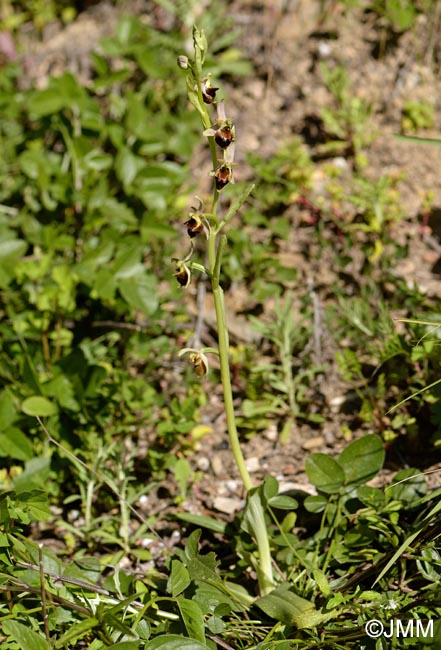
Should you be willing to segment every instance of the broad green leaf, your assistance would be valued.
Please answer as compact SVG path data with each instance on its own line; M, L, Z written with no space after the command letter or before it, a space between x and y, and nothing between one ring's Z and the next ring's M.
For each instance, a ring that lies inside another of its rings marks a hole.
M98 297L104 300L109 300L113 299L116 289L116 284L114 274L107 268L105 267L98 270L95 276L90 278L93 283L93 297Z
M145 271L144 266L141 264L142 246L137 242L130 245L126 245L118 249L114 264L113 270L114 276L116 280L127 279L132 279L136 275L141 276ZM134 241L132 237L130 241Z
M0 242L0 287L5 288L8 286L15 276L15 266L16 264L26 251L28 245L25 241L18 239L5 240L7 241Z
M134 42L136 37L139 32L141 24L139 20L136 16L125 15L120 18L117 26L116 33L116 40L122 45L128 45Z
M27 111L34 117L42 117L60 111L65 105L65 99L58 89L53 87L50 87L46 89L37 91L27 99Z
M8 427L0 436L0 456L25 461L31 459L34 454L34 449L29 439L21 430L16 427Z
M157 291L157 283L156 278L152 275L147 275L144 271L129 278L120 279L118 283L118 287L123 297L132 309L140 310L146 315L150 316L155 313L159 305L159 299Z
M276 478L271 476L266 476L263 482L263 492L266 499L269 500L276 496L278 493L279 486L278 482Z
M51 650L46 640L36 632L32 630L29 626L12 620L5 620L2 624L2 631L16 641L23 650Z
M282 623L289 625L295 625L298 629L312 628L317 626L337 615L337 610L323 613L316 609L313 603L295 594L289 590L289 585L284 584L279 586L270 593L256 601L256 605L272 618Z
M17 414L12 397L7 391L2 391L0 394L0 430L5 430L13 423L16 418Z
M205 644L204 619L203 614L197 603L182 596L177 597L177 603L183 620L188 634L191 638Z
M306 497L304 501L304 506L307 511L315 514L323 512L328 502L328 498L323 495L311 495Z
M115 170L120 181L126 186L131 185L139 171L144 167L145 163L143 159L134 154L126 147L122 147L117 154L115 162Z
M23 255L27 248L27 243L20 239L10 239L5 241L0 242L0 264L13 263L17 260Z
M410 506L414 503L418 502L427 492L427 483L423 472L415 468L407 468L400 471L394 476L391 486L387 488L386 494L389 499L395 499L404 503Z
M42 417L48 417L53 415L57 413L57 408L55 404L48 399L42 396L33 396L28 398L23 401L21 406L23 411L26 415Z
M144 647L144 641L138 640L136 641L125 641L121 642L108 646L106 646L106 650L139 650Z
M330 494L337 493L345 483L345 474L340 464L334 459L327 455L319 453L314 453L308 456L305 463L306 472L311 483L319 490L325 493Z
M338 457L339 465L343 468L345 477L345 484L360 484L365 483L374 477L379 472L383 465L385 454L384 446L380 437L374 434L370 434L353 441L342 451Z
M380 509L384 505L385 501L385 495L383 491L377 488L369 487L371 486L361 485L357 490L357 497L364 505L372 507L376 509Z
M21 506L31 517L35 521L44 521L50 514L46 491L35 489L24 492L17 490L17 500Z
M268 500L268 505L273 508L285 510L294 510L298 508L298 504L297 500L292 497L288 495L278 495Z
M146 646L146 650L210 650L208 646L204 643L178 635L172 634L165 634L157 637L151 641L148 642Z
M167 584L167 591L175 598L185 590L189 585L191 581L188 571L184 565L178 560L172 560L171 568L171 572Z
M111 168L113 163L113 159L111 155L103 152L97 149L93 149L84 156L84 163L88 169L96 171L102 171Z
M43 386L45 395L51 397L55 398L61 407L74 412L78 412L80 409L80 405L75 396L75 389L73 384L67 376L63 374L60 374Z
M25 468L23 472L14 478L14 484L17 490L23 492L31 491L36 488L41 488L45 487L50 471L50 464L51 460L49 456L45 457L44 456L40 457L37 456L25 462Z

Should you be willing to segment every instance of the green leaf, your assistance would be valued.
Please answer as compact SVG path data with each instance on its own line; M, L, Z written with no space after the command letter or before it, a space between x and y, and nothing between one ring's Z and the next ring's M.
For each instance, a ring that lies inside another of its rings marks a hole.
M123 278L119 280L118 287L121 294L128 304L134 309L142 311L145 315L150 316L155 313L159 305L159 299L157 291L157 282L155 276L146 274L144 271L130 278Z
M318 490L328 494L337 493L345 483L345 475L343 470L339 463L328 455L318 453L314 453L307 457L305 464L306 472L311 483L316 486Z
M394 477L391 486L389 486L386 493L389 500L395 499L395 500L403 502L409 506L419 501L427 492L427 486L425 477L423 472L415 468L408 468L399 471Z
M298 508L298 504L297 500L293 498L288 495L278 495L268 500L268 505L273 508L285 510L294 510Z
M197 603L182 596L177 597L177 603L183 620L188 634L192 638L205 644L204 619L203 613Z
M266 476L263 482L263 493L266 499L269 500L277 496L279 488L279 484L276 478L271 476Z
M379 489L368 486L362 485L357 490L357 497L364 505L375 508L377 511L384 506L385 500L385 495L383 491Z
M285 584L279 586L270 593L263 597L257 600L255 604L270 617L288 625L295 625L298 629L312 628L324 622L337 615L337 610L323 613L316 609L313 603L295 594L289 590L289 585Z
M0 264L12 263L19 259L23 254L26 250L27 244L24 240L18 239L11 239L4 241L0 242Z
M1 433L0 442L0 457L11 457L9 458L25 461L31 459L34 454L34 450L32 444L23 432L16 427L9 427Z
M10 395L7 391L2 391L0 394L0 430L4 430L12 424L16 418L17 414L12 397Z
M307 511L311 513L316 514L323 512L328 502L328 498L323 495L306 496L306 498L304 501L304 506Z
M27 243L20 239L12 239L0 242L0 287L7 287L14 277L15 273L15 265L25 252L27 248Z
M37 456L25 462L25 468L23 472L14 478L14 484L17 490L18 491L25 492L30 491L37 487L41 488L45 486L50 472L50 464L51 460L49 456L45 457L39 457Z
M122 147L117 154L115 162L115 170L120 181L126 186L131 185L139 171L144 167L145 163L143 159L134 154L126 147Z
M332 591L325 573L319 568L315 568L313 571L313 576L316 584L319 588L322 594L328 598L332 595Z
M46 398L41 396L33 396L28 398L23 401L21 406L23 411L26 415L42 417L46 417L51 416L57 413L57 408L55 404Z
M98 171L102 171L111 168L113 163L113 159L111 155L96 149L93 149L84 156L84 162L87 168L91 170Z
M37 91L33 95L28 98L27 107L29 113L36 118L58 112L65 106L65 97L59 92L58 88L50 87L46 89Z
M365 483L377 475L383 465L385 454L384 446L380 437L372 433L352 442L342 451L338 457L338 461L344 472L346 484L360 484Z
M17 489L17 498L23 510L28 513L33 521L43 521L48 518L50 514L46 491L35 489L22 492Z
M2 631L16 641L23 650L47 650L51 650L46 640L27 625L25 625L16 621L6 620L2 624Z
M225 533L226 528L226 524L223 522L215 519L206 515L193 514L185 512L183 513L178 513L174 516L179 520L184 521L221 534Z
M162 635L157 637L151 641L148 642L146 646L146 650L210 650L207 645L195 640L186 638L180 635L171 634L167 635Z
M188 571L184 565L178 560L172 560L171 568L171 572L167 584L167 591L175 598L185 590L189 585L191 581Z
M91 630L101 625L100 621L94 617L90 617L85 620L71 626L67 632L60 637L57 641L57 647L61 648L67 645L67 643L72 643L78 639L81 639L88 635ZM27 646L30 648L33 646Z

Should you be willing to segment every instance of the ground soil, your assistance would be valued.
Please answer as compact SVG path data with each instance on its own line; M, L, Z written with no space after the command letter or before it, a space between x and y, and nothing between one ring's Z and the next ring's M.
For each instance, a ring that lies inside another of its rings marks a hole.
M397 140L394 135L400 132L403 101L410 99L425 99L435 107L436 119L433 128L420 135L436 138L441 132L441 78L436 36L440 24L421 15L416 30L388 39L388 34L379 30L373 15L344 12L343 3L308 0L234 0L216 4L228 7L228 13L240 31L238 46L253 65L254 72L250 77L238 80L225 89L230 114L235 116L238 137L237 146L238 178L247 178L246 151L269 157L288 139L297 134L308 134L313 141L320 109L331 101L320 74L320 61L342 64L348 71L354 94L373 103L377 137L369 150L368 174L375 179L387 173L402 174L399 190L405 218L401 235L408 239L411 254L396 267L397 277L403 277L435 299L440 297L441 225L441 147L425 146ZM57 24L46 27L43 40L35 38L32 31L22 33L20 47L25 56L27 81L44 87L48 76L68 68L87 80L90 69L90 55L102 37L111 35L120 12L125 10L144 15L145 19L166 28L168 18L161 9L141 0L115 6L104 1L94 4L67 27ZM298 424L287 444L281 445L276 431L271 429L244 442L244 452L253 476L256 480L269 473L277 477L285 489L311 492L304 470L305 456L312 451L336 453L346 444L340 429L345 420L339 406L347 397L347 389L331 364L323 381L321 390L327 416L325 424L314 427ZM192 460L201 477L180 509L207 515L214 511L230 515L241 507L243 496L238 475L227 447L224 419L220 395L214 393L204 419L213 430L197 448ZM303 278L313 278L332 273L332 260L315 260L305 256L299 239L294 236L282 254L300 264ZM151 515L157 504L162 511L168 496L171 512L174 488L164 483L159 501L152 494L146 507ZM313 191L320 192L321 168L318 161ZM433 472L428 479L432 485L441 484L441 474ZM422 215L427 193L431 193L430 212ZM369 432L369 427L362 426L353 435ZM229 299L234 312L234 297Z

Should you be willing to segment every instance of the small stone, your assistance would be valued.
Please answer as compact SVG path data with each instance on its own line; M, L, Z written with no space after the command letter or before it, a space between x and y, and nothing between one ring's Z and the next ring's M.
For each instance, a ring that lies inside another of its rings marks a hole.
M247 459L246 459L245 463L247 468L250 473L253 473L258 471L261 469L259 457L251 457Z
M210 467L210 461L208 457L202 456L198 458L196 463L199 470L206 472Z
M218 511L227 514L232 514L238 511L242 508L242 503L239 499L224 497L216 497L213 502L213 507Z
M302 448L307 451L311 451L310 450L319 448L324 445L324 440L323 436L317 436L312 438L311 438L302 444Z
M239 489L239 486L243 484L237 480L232 479L225 481L225 486L228 490L229 491L233 493L237 493Z
M222 476L224 472L224 468L222 459L219 455L215 454L211 459L211 466L213 473L217 476Z
M331 56L332 50L330 44L325 41L320 41L318 47L318 53L320 58L323 59L327 59Z
M271 442L276 442L278 438L278 433L277 428L275 424L271 424L268 428L264 433L264 437Z

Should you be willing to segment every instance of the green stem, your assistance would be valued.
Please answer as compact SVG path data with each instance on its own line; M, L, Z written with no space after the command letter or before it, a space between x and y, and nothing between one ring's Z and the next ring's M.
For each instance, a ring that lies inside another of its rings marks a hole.
M256 568L258 578L260 595L262 596L270 592L274 588L271 553L262 502L259 493L250 494L253 484L249 473L247 469L240 445L235 419L229 361L229 343L223 292L219 282L222 252L226 242L226 236L222 235L217 246L217 233L213 230L208 239L208 253L211 281L217 324L220 367L228 432L231 450L244 486L249 495L247 506L249 513L250 527L257 543L258 555L258 562Z
M240 445L235 419L229 363L229 349L228 334L223 295L223 291L219 283L219 278L218 273L220 265L220 259L217 254L222 252L216 250L216 233L212 232L209 237L208 244L208 254L218 333L218 343L220 363L221 378L222 382L226 415L228 433L232 452L244 486L247 491L251 489L253 485L248 471L245 462Z

